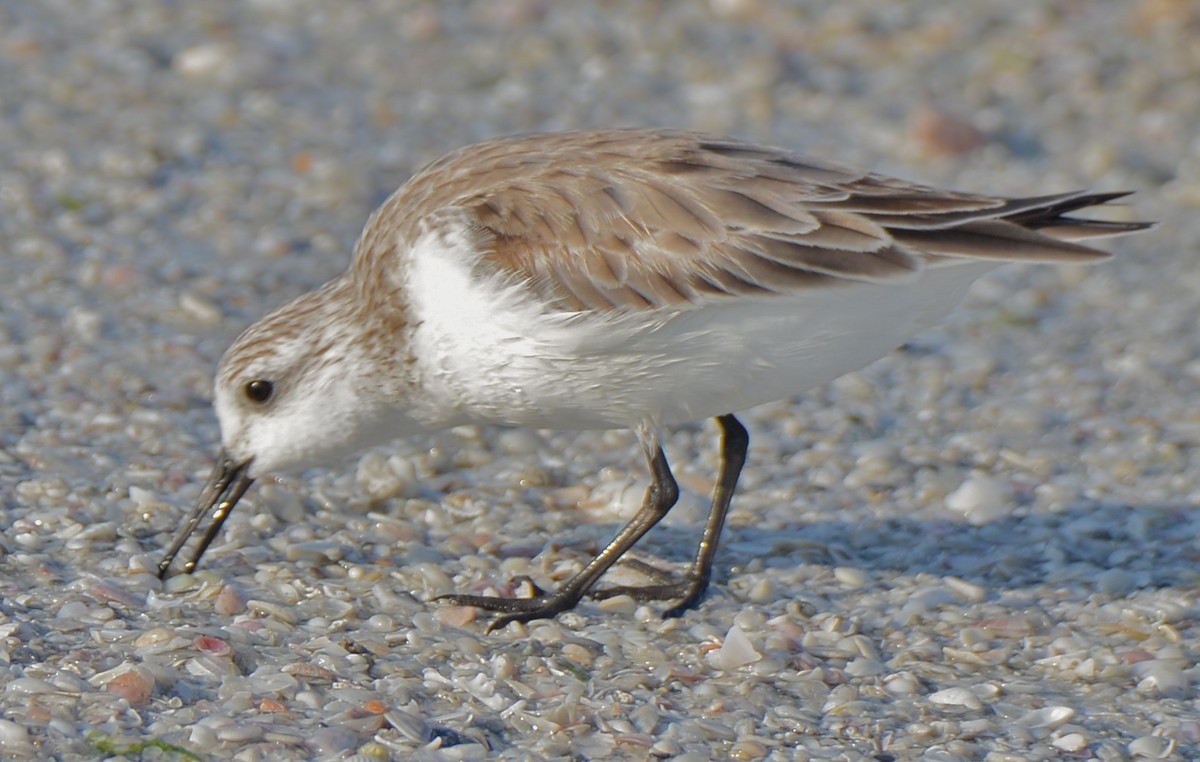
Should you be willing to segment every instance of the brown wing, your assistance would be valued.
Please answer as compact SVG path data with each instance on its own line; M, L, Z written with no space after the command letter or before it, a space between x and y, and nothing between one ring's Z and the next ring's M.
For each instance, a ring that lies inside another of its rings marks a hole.
M944 191L849 169L785 151L695 133L641 130L610 130L522 136L469 147L427 166L383 207L368 227L412 227L452 208L475 221L485 264L523 279L565 310L682 306L715 297L788 292L843 281L889 281L911 277L928 264L955 258L1088 263L1108 256L1073 240L1140 229L1144 224L1079 220L1063 215L1122 195L1072 193L1024 199L1008 199Z

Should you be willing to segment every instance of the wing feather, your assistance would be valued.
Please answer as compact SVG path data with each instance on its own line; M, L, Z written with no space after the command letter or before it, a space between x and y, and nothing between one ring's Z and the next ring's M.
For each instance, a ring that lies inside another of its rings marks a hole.
M461 150L429 165L383 205L360 242L358 256L383 260L430 225L458 214L472 226L482 266L527 284L558 308L572 312L681 308L711 300L758 294L786 294L853 281L898 282L914 277L926 266L973 260L1090 262L1108 255L1077 241L1141 229L1145 223L1095 221L1067 214L1123 195L1078 192L1014 199L945 191L846 168L783 150L687 132L644 130L605 130L504 138ZM369 229L379 226L394 226L393 236Z

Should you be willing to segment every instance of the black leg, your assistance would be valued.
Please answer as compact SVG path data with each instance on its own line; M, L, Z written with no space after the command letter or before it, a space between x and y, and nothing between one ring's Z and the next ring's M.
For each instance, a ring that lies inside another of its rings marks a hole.
M664 617L677 617L699 602L709 583L720 537L741 470L745 464L749 438L745 429L733 415L724 415L717 418L722 430L722 460L720 474L714 490L710 514L693 562L683 579L674 579L666 573L638 562L642 570L653 570L650 575L668 581L646 586L623 586L594 591L593 597L606 598L625 593L638 600L676 600L675 604L664 613Z
M520 599L454 594L441 596L437 599L463 605L468 605L502 613L489 626L489 631L498 630L510 622L549 618L575 607L605 572L649 530L663 518L678 499L678 488L661 447L654 443L653 452L649 459L652 481L640 509L633 519L623 527L613 540L601 551L577 574L552 593L538 593L533 598Z
M664 617L677 617L698 603L710 581L719 541L740 473L746 461L749 439L746 429L733 415L723 415L717 419L723 430L721 471L714 492L709 517L693 563L687 574L684 594L678 602L664 613Z

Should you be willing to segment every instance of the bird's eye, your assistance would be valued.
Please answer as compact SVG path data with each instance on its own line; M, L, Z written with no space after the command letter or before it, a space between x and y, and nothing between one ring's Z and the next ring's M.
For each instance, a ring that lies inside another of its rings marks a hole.
M273 396L274 386L271 381L260 379L256 379L247 383L244 388L244 392L247 398L252 401L258 403L265 403Z

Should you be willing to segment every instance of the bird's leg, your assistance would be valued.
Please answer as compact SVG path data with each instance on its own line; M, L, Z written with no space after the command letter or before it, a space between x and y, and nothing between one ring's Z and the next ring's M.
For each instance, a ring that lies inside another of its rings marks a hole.
M636 565L661 582L646 586L622 586L593 591L591 597L606 598L626 594L638 600L674 600L675 604L664 613L664 617L676 617L697 604L708 586L720 537L739 475L745 463L749 439L746 429L733 415L724 415L716 418L722 429L722 460L720 474L714 490L709 517L693 563L682 579L639 561Z
M647 451L652 478L641 507L633 519L624 526L612 541L591 560L582 570L552 593L537 593L531 598L509 598L455 594L439 596L438 600L477 607L502 613L489 626L489 631L498 630L510 622L549 618L575 607L605 572L648 531L664 517L678 499L678 488L657 437L642 432L643 444Z

